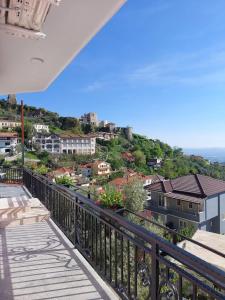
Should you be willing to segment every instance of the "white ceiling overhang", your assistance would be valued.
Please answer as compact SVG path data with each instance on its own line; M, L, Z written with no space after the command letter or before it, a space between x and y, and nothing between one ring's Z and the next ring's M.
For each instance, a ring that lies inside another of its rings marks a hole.
M0 22L0 94L10 94L26 92L33 92L45 90L90 40L119 9L126 0L62 0L56 5L51 5L49 12L42 27L37 26L41 38L36 39L23 37L14 36L6 32L3 24L1 29L1 18ZM4 0L0 0L0 7L4 4ZM30 0L29 1L34 2L37 0ZM26 29L24 35L26 36ZM49 1L54 2L55 0Z

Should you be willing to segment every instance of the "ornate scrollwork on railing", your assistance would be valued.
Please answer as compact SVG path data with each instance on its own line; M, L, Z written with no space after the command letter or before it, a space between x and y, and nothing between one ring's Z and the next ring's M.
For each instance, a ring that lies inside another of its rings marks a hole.
M174 279L174 275L165 269L164 269L160 275L161 275L162 280L159 286L159 291L158 293L159 297L157 298L164 300L178 300L178 291L176 285L171 281Z
M150 297L151 289L151 281L150 270L147 264L148 263L142 262L138 264L138 275L141 281L142 286L149 289L149 292L146 298L147 299L151 298Z

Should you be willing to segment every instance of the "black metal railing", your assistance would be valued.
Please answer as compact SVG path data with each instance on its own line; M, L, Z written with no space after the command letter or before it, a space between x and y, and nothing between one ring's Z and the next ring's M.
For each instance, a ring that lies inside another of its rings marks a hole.
M23 169L21 168L9 168L5 167L5 168L0 167L0 183L15 184L22 184L23 180Z
M52 218L70 240L94 268L117 292L124 299L200 299L225 299L225 273L221 270L182 249L152 232L107 209L100 208L89 198L77 192L71 191L66 188L57 186L44 177L35 174L31 171L25 169L23 173L24 184L33 195L39 198L46 207L50 210Z

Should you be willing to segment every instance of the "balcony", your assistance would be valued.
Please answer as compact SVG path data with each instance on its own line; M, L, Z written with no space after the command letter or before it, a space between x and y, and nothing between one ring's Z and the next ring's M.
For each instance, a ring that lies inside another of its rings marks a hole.
M192 211L186 212L188 211L184 211L181 209L173 209L169 207L156 206L155 204L151 203L151 200L147 202L146 208L151 210L157 213L162 213L160 214L169 215L167 214L173 215L177 217L182 218L196 222L199 222L200 220L199 213L191 212Z
M16 183L23 184L32 196L38 198L51 214L51 219L41 222L14 227L9 227L1 230L1 282L0 299L6 300L21 299L114 299L118 298L127 299L225 299L225 272L175 245L177 233L155 223L173 237L167 240L137 223L133 223L125 216L97 206L91 199L91 195L84 196L78 192L54 184L44 177L38 175L27 169L4 170L5 175L4 179L5 183L11 183L14 188ZM191 240L224 259L225 255Z

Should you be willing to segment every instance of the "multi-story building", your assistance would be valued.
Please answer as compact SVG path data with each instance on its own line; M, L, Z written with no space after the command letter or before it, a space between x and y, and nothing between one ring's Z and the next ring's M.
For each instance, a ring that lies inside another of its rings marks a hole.
M104 161L95 161L92 165L93 174L95 175L102 176L106 176L110 175L111 171L111 165L108 163Z
M93 161L95 162L80 165L79 168L80 173L85 177L89 177L93 175L102 176L106 176L110 175L111 171L111 166L109 163L102 161Z
M74 154L87 155L91 155L95 154L96 142L96 138L92 136L84 135L84 136L68 134L62 134L58 135L54 134L49 134L39 133L34 136L33 141L33 145L36 145L35 144L40 146L41 151L46 151L51 153L60 154Z
M39 133L44 132L49 133L49 126L44 124L34 124L33 127L35 131Z
M0 132L0 154L5 155L9 154L14 152L18 143L18 134L13 132Z
M214 179L210 177L201 175L188 175L171 180L166 180L151 184L147 188L151 195L150 199L147 206L151 210L154 217L160 219L168 226L176 229L180 229L190 225L200 229L216 233L225 234L225 182L220 180Z
M21 122L17 121L2 119L0 119L0 130L10 130L14 129L18 127L21 127Z
M94 112L90 112L88 113L87 113L82 116L81 116L80 120L82 124L86 124L91 125L98 126L99 124L98 118L96 113Z
M66 154L74 154L87 155L91 155L95 154L96 148L96 137L87 135L80 135L64 134L60 134L59 137L60 137L61 147L61 153Z
M114 133L108 132L96 132L95 134L97 139L107 141L109 141L116 138L118 135Z
M32 139L33 146L39 146L41 151L46 151L50 153L53 153L60 154L61 146L61 142L59 136L55 134L50 134L38 133L33 137L33 141Z

